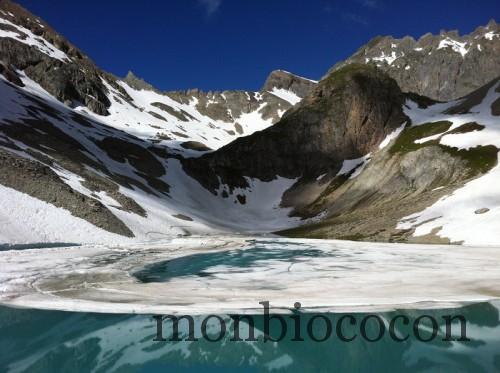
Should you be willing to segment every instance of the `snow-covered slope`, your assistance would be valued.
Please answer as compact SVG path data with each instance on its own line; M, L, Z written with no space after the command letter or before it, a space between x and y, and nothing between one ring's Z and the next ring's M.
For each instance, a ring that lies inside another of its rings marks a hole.
M77 111L91 115L97 120L146 140L154 141L185 154L200 154L204 151L215 150L240 136L244 136L271 126L287 109L301 99L292 92L284 91L285 97L256 92L225 92L217 93L187 92L182 94L177 92L167 93L161 93L155 90L133 88L124 81L117 81L131 99L124 98L123 94L103 80L103 83L108 90L108 96L111 104L108 109L109 115L100 115L93 113L83 106L76 107ZM238 100L242 100L239 113L232 113L230 99L238 95ZM188 143L194 141L202 144L206 147L192 148ZM210 116L212 108L225 111L222 115L215 111ZM294 101L287 100L288 96L295 97ZM270 109L272 113L266 112L265 108ZM180 96L181 100L173 99Z
M66 107L38 85L20 72L24 87L17 87L0 76L0 149L14 159L25 159L48 167L58 179L48 185L66 184L72 191L101 204L129 228L134 237L127 237L114 233L105 225L98 227L79 217L79 206L72 212L65 206L56 206L41 199L36 180L24 174L24 169L12 169L14 179L21 179L21 186L15 183L20 191L12 187L12 179L0 177L1 190L0 197L2 228L0 235L0 244L15 244L45 242L108 243L152 240L184 234L235 231L267 232L296 224L296 220L287 216L288 209L279 208L282 195L295 181L281 178L266 183L249 179L250 188L227 191L227 198L212 194L184 172L168 145L152 143L98 121L99 116L76 116L80 110ZM108 139L120 139L121 152L131 151L143 158L151 158L145 166L134 162L134 154L123 154L123 160L116 157L115 149L103 145ZM58 149L73 140L80 148L80 153L63 153ZM152 92L143 92L141 98L148 95L158 101L164 98ZM146 174L149 168L159 168L156 178ZM131 199L143 212L127 206ZM61 139L47 138L59 130ZM88 185L96 177L95 184Z
M414 236L422 236L437 230L437 235L458 242L482 245L494 245L500 242L500 170L500 162L485 175L471 181L451 194L443 197L434 204L423 211L411 215L403 219L397 228L404 229L415 228ZM422 144L431 141L436 141L440 144L460 150L467 150L481 146L494 146L500 150L500 79L496 80L476 96L474 101L470 99L463 99L444 104L434 105L426 109L419 109L413 102L407 112L412 120L414 126L424 123L447 121L452 123L447 131L418 140ZM460 127L471 123L479 125L471 131L464 132L456 130ZM467 112L460 115L449 113L455 112L457 107Z
M28 28L18 25L4 18L0 18L0 25L3 27L0 30L0 38L10 38L27 45L35 48L48 56L67 63L70 59L65 52L59 49L51 43L36 35ZM10 16L14 18L14 14L0 10L0 17ZM38 19L34 19L43 29L43 26Z

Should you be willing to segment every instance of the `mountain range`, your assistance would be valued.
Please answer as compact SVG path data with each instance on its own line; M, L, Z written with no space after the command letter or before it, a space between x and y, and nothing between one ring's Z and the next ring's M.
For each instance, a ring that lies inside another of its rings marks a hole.
M10 0L0 1L0 245L44 243L122 243L161 239L178 235L224 233L275 233L296 237L329 238L370 241L484 244L499 244L500 203L498 153L500 146L500 26L493 20L464 37L454 31L414 38L376 37L344 61L335 64L318 82L281 70L272 71L259 92L238 91L206 92L195 90L162 92L130 72L122 79L97 67L88 56L38 17Z

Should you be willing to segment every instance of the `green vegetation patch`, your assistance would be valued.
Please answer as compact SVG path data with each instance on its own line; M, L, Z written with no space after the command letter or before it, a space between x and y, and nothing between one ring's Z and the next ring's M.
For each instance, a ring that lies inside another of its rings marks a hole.
M181 220L189 221L193 221L194 220L190 217L186 215L180 214L174 214L176 215L171 215L174 217Z
M438 121L440 122L427 123L412 127L405 128L396 140L393 146L389 150L391 154L412 152L430 144L437 144L438 140L431 141L421 144L415 143L415 141L426 137L444 133L451 127L452 123L448 121Z
M297 238L301 238L308 237L306 238L326 239L330 238L327 233L329 227L332 223L328 220L325 221L309 224L302 225L297 227L275 232L274 233L284 237Z
M470 132L484 129L485 127L474 122L467 123L447 133L452 124L450 121L439 121L441 122L428 123L413 127L405 128L389 151L391 154L400 153L408 153L427 146L438 146L445 152L454 157L462 158L466 163L469 170L469 177L473 177L487 172L497 165L498 157L498 150L494 145L482 146L466 149L460 149L443 145L439 143L439 139L431 140L424 143L415 143L416 140L435 135L442 134L457 134Z
M441 149L454 157L460 157L466 162L469 170L469 177L473 177L477 175L486 173L487 172L497 165L498 159L498 153L499 149L492 145L484 146L479 146L467 149L459 149L440 145Z
M467 133L475 131L479 131L485 128L485 127L486 126L480 125L474 122L470 122L462 125L457 128L453 130L448 132L447 134L458 134Z

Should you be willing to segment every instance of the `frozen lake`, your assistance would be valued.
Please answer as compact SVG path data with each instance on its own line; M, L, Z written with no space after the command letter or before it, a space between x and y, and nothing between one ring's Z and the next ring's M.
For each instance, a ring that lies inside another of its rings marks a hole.
M325 240L308 240L268 237L210 236L173 239L169 241L127 246L90 246L2 251L0 255L0 303L11 306L31 308L87 312L161 314L173 313L196 314L258 313L262 311L259 301L269 301L274 312L288 312L295 302L301 302L303 312L354 312L417 308L421 309L455 307L463 304L489 301L500 298L500 249L495 247L388 244Z

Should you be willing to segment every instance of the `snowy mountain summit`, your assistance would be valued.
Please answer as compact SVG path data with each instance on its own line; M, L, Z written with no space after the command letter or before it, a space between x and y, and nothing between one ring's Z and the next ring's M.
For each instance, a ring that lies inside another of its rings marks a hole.
M215 93L196 90L162 92L132 73L121 79L98 68L92 60L38 17L9 0L0 0L0 228L0 246L39 243L121 243L159 240L179 235L231 232L279 233L291 236L401 242L451 242L482 244L500 244L500 205L498 153L500 146L500 32L495 20L466 36L451 32L414 38L378 37L335 66L318 82L281 70L272 71L259 91L229 90Z

